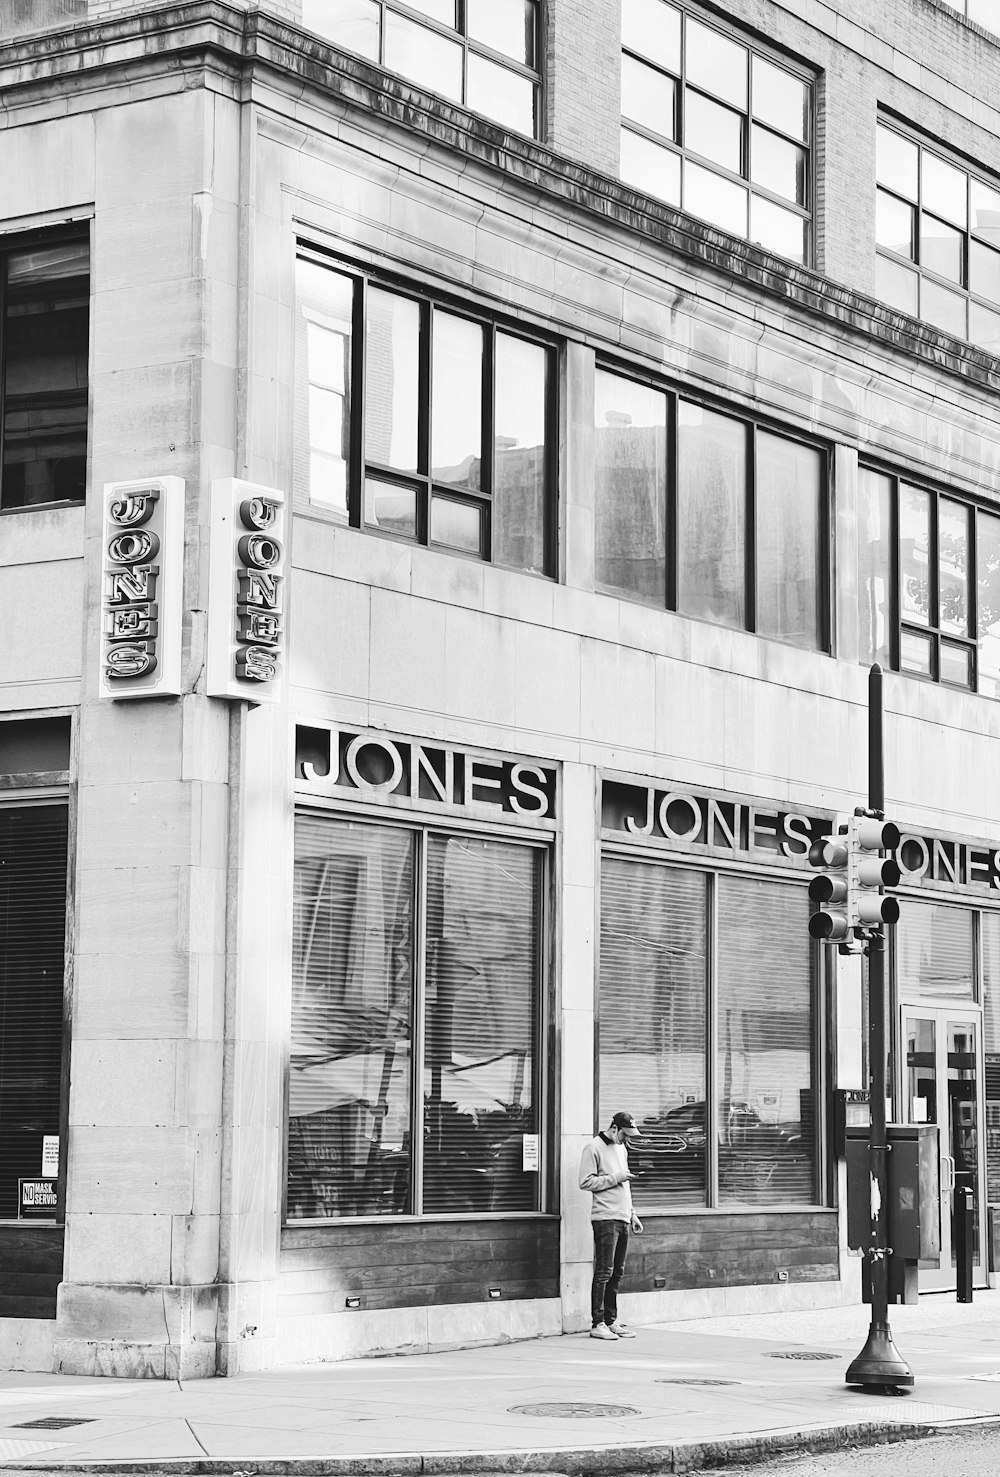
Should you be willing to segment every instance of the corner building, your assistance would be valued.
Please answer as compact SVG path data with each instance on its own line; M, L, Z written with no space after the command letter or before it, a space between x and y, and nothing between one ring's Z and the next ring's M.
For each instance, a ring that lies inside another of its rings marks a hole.
M886 668L887 807L902 829L902 916L891 954L893 1117L940 1125L942 1269L920 1272L925 1290L951 1281L951 1184L975 1190L979 1284L991 1272L991 1205L1000 1201L1000 144L1000 41L982 4L654 0L197 0L177 5L41 0L1 18L0 428L0 1365L14 1369L194 1378L298 1361L580 1330L589 1322L590 1207L575 1183L581 1145L622 1106L645 1124L635 1196L647 1230L633 1248L622 1304L630 1322L858 1300L860 1262L848 1253L837 1101L866 1083L862 969L810 943L807 847L867 796L867 668Z

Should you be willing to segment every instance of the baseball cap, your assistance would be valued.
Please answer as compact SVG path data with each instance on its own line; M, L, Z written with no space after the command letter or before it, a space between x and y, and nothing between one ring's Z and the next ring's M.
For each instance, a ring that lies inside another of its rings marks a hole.
M625 1111L621 1111L614 1114L611 1121L611 1126L617 1129L629 1137L641 1137L640 1130L636 1123L634 1115Z

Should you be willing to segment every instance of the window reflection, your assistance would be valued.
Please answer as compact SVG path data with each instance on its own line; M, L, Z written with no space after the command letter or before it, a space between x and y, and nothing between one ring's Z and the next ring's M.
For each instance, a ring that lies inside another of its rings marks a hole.
M352 51L456 102L461 102L502 125L534 136L537 126L538 0L463 0L403 0L402 8L369 0L302 0L302 24L339 46ZM418 12L429 24L405 12Z
M435 481L476 489L481 489L483 332L479 324L436 310L433 315L432 424L432 474Z
M0 484L0 503L5 509L65 501L83 501L86 491L89 317L89 247L85 241L70 241L9 254L5 261L7 286L3 328L3 469Z
M539 574L550 574L553 553L555 478L552 424L555 409L554 346L517 337L487 319L465 317L304 258L296 265L299 311L296 321L297 392L296 399L295 481L298 493L339 520ZM493 442L482 446L487 419ZM446 491L453 496L437 505L433 497ZM353 327L360 319L362 345Z
M493 548L496 562L541 574L547 567L547 507L545 494L548 472L546 425L549 390L550 355L542 346L498 332L495 365Z
M741 627L746 621L745 577L746 563L746 503L747 429L744 423L683 401L678 404L677 433L677 468L678 608L686 614Z
M596 530L595 575L600 583L663 604L666 587L666 398L664 394L601 370L595 380L596 488Z
M823 469L821 454L813 448L760 431L756 440L757 462L756 491L757 606L756 631L808 649L816 649L820 636L820 521Z
M708 1128L706 1113L707 889L706 876L693 871L639 863L608 856L603 860L601 885L600 1014L600 1121L609 1121L615 1101L628 1102L641 1128L644 1140L631 1151L630 1160L639 1177L632 1186L634 1203L644 1211L707 1204Z

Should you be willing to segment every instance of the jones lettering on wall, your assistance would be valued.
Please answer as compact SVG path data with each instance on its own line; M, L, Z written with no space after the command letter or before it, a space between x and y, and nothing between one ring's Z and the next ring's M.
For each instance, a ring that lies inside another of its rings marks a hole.
M210 597L208 627L207 684L209 695L257 702L277 700L280 696L285 640L285 499L282 491L235 479L220 479L213 482L210 563Z
M794 810L757 798L656 783L633 782L621 777L605 777L602 784L602 834L606 840L628 841L691 854L756 862L770 860L812 872L807 861L810 842L833 831L836 819L833 815ZM1000 850L984 841L904 832L894 857L901 869L903 887L926 885L940 891L1000 890Z
M180 694L184 518L184 479L168 476L105 484L103 513L102 622L100 689L102 696L118 699Z
M557 773L554 766L526 758L480 752L424 740L325 725L298 726L296 732L296 787L299 792L409 809L429 807L447 813L473 813L552 827L557 813Z

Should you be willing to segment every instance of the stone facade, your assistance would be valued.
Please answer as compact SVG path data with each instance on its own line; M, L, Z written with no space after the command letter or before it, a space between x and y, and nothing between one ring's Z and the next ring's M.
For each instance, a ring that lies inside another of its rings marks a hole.
M155 8L91 0L85 29L0 43L5 234L75 219L91 223L92 271L88 504L11 513L0 528L0 605L10 613L0 675L0 716L74 715L70 1024L64 1268L54 1320L0 1319L0 1357L9 1367L181 1379L380 1349L581 1328L586 1320L592 1243L575 1178L580 1146L593 1133L599 774L612 770L830 811L849 811L866 789L866 670L860 665L856 607L858 465L864 455L1000 503L1000 363L874 302L874 123L881 106L989 170L1000 170L1000 115L981 79L995 72L1000 44L932 0L829 4L728 0L730 19L812 65L820 80L816 272L790 266L618 184L618 0L550 0L545 12L545 142L529 143L283 25L291 7L213 1ZM291 963L291 750L293 723L329 720L558 762L563 806L552 963L557 1004L561 1299L347 1314L314 1278L315 1315L288 1314L281 1269L285 1074ZM484 304L562 339L559 579L547 581L338 526L298 496L293 531L287 688L279 706L232 705L205 693L209 496L212 478L239 476L295 494L294 241ZM835 495L835 655L806 652L595 592L593 379L599 354L822 439L831 449ZM185 479L183 696L112 704L98 696L102 486L151 474ZM1000 835L1000 708L987 698L901 678L888 681L888 803L907 828L987 838ZM855 1264L832 1283L635 1292L628 1311L637 1320L853 1298ZM843 965L841 1033L845 1061L859 1056Z

